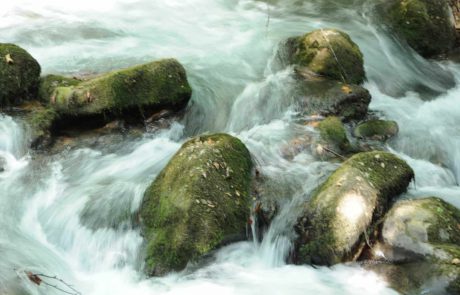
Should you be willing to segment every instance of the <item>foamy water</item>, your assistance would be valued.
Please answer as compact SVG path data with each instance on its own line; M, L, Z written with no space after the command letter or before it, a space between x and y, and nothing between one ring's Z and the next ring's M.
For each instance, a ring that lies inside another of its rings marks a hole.
M32 294L62 294L52 288L34 285L24 278L24 270L56 275L75 286L83 294L307 294L396 294L377 276L356 266L342 265L331 268L286 265L286 258L292 246L295 206L308 198L308 193L335 168L335 164L319 162L306 150L289 161L282 156L284 147L293 139L305 133L315 134L314 130L293 123L295 101L289 96L290 70L273 67L274 54L280 40L321 27L337 27L349 33L363 50L368 81L365 85L374 96L370 108L385 118L395 120L400 124L401 134L389 143L389 148L407 160L416 172L416 186L411 187L406 197L437 195L459 206L460 154L460 89L454 87L460 79L460 69L456 64L426 61L399 43L376 22L372 15L372 1L319 0L313 1L280 1L184 0L178 1L136 0L65 1L1 0L0 41L19 44L31 52L40 62L44 73L80 74L101 72L165 57L175 57L185 64L194 93L186 117L161 132L124 142L124 148L115 153L96 148L76 149L52 156L32 156L27 147L27 136L22 123L9 117L0 116L0 157L5 170L0 176L0 290L20 286ZM230 132L245 142L263 173L276 181L276 193L284 205L261 243L243 242L219 250L212 261L166 277L148 279L140 272L142 240L138 229L133 228L130 217L138 209L144 190L189 135L216 131Z

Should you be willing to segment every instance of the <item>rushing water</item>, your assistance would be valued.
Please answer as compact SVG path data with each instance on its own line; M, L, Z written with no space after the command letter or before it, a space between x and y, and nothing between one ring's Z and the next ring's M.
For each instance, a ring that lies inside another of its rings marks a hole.
M342 265L332 268L287 265L286 260L294 233L291 227L295 217L294 207L307 198L309 192L335 168L335 164L318 161L306 150L292 159L283 158L283 149L289 141L306 133L316 135L311 128L294 124L294 98L290 96L290 69L278 69L273 57L279 42L288 37L323 27L336 27L348 32L363 50L368 81L365 86L372 92L371 109L382 117L395 120L400 124L400 135L389 144L390 149L408 161L416 173L416 181L405 197L436 195L460 207L460 87L460 68L457 64L424 60L392 37L373 15L371 0L252 1L222 0L45 0L0 0L0 41L19 44L31 52L40 62L44 73L83 74L100 72L170 56L178 58L186 67L194 93L185 118L166 129L135 139L126 139L109 151L102 147L71 149L52 156L36 156L27 148L28 136L22 122L0 115L0 185L0 291L25 289L31 294L64 294L48 287L37 287L24 278L24 270L59 276L84 294L306 294L396 294L377 276L358 267ZM144 190L189 135L226 130L246 142L262 172L273 181L271 194L279 198L284 205L261 243L243 242L219 250L211 262L162 278L147 279L139 271L142 240L138 229L132 227L130 216L138 209Z

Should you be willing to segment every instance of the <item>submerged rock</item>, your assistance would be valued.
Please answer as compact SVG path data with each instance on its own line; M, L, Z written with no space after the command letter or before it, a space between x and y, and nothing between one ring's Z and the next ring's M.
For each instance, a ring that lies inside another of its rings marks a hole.
M385 140L394 136L398 133L399 129L397 122L393 121L379 120L372 120L359 124L354 130L354 136L358 138L378 140Z
M147 243L146 256L146 272L151 275L162 275L169 271L183 269L189 261L193 261L228 241L235 240L240 240L244 238L251 202L249 195L250 190L252 162L249 152L243 143L237 138L224 134L217 134L206 136L201 136L190 140L183 145L156 179L146 191L140 210L140 214L144 235Z
M11 44L0 43L0 107L4 106L15 105L23 101L36 98L39 83L41 68L37 61L25 50L18 46Z
M373 259L382 259L394 263L387 266L373 266L368 268L380 274L397 290L405 293L420 290L442 290L447 288L448 292L458 290L460 279L460 210L440 199L435 197L422 199L401 201L395 204L385 217L381 234L381 241L374 247L373 251L379 251L379 256Z
M296 86L295 93L300 110L303 114L308 115L336 116L341 117L344 121L364 119L368 111L368 107L371 100L371 96L368 90L357 85L352 85L346 84L336 81L325 80L315 81L305 81L300 81Z
M332 265L338 263L357 259L364 246L365 234L375 221L384 215L390 201L404 191L414 176L412 169L402 160L392 154L384 152L369 152L355 155L345 162L320 186L314 191L310 201L306 203L304 212L296 225L296 229L300 236L297 242L297 262L321 265Z
M388 23L393 31L397 33L402 38L416 51L424 57L430 57L441 54L447 53L453 48L456 39L455 26L452 12L450 8L448 0L389 0L382 3L379 9L383 17Z
M290 63L301 67L305 67L316 74L344 82L354 84L359 84L363 82L365 78L365 73L363 63L363 56L359 48L346 33L333 29L319 29L299 37L294 37L287 40L286 45L287 58Z

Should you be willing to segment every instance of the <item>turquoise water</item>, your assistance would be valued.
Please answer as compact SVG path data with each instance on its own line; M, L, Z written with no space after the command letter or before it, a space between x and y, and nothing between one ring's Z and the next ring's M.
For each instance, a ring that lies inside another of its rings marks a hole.
M317 28L336 27L348 32L363 51L368 80L365 85L372 93L371 109L382 117L398 121L401 134L388 145L391 150L406 159L416 172L416 186L411 186L406 197L437 195L459 207L460 153L460 68L455 63L426 61L392 37L373 15L372 1L356 0L269 1L195 0L161 1L151 0L47 1L18 0L1 3L0 22L0 42L16 43L30 51L40 62L43 72L76 75L92 74L166 57L176 57L186 67L194 93L185 118L160 132L148 134L141 138L122 141L116 153L101 146L68 150L52 156L34 156L27 147L28 132L19 120L4 116L0 117L0 155L6 170L0 174L0 291L20 286L32 294L62 294L51 288L34 286L24 278L24 270L56 275L73 285L84 294L309 294L395 294L378 276L353 265L341 265L331 268L286 265L294 234L291 229L295 205L308 198L308 193L337 166L316 160L307 149L293 159L283 158L283 150L291 140L304 134L317 135L313 128L295 125L295 100L289 93L291 69L279 69L274 59L278 44L288 37L305 33ZM139 231L126 219L118 228L106 225L137 211L144 190L188 136L213 131L230 132L245 142L264 174L276 180L276 192L284 206L261 243L243 242L221 249L209 263L162 278L146 279L140 270L142 240Z

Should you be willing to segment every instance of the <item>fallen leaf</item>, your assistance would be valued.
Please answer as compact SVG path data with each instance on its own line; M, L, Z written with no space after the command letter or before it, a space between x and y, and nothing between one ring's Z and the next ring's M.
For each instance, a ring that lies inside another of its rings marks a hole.
M342 86L341 90L345 93L348 94L352 93L352 89L347 85L343 85L345 86Z
M12 55L8 54L5 56L6 63L9 64L13 64L14 62L14 61L11 56Z
M27 271L26 274L28 277L30 281L39 286L42 282L42 280L38 275L31 273L33 272Z

